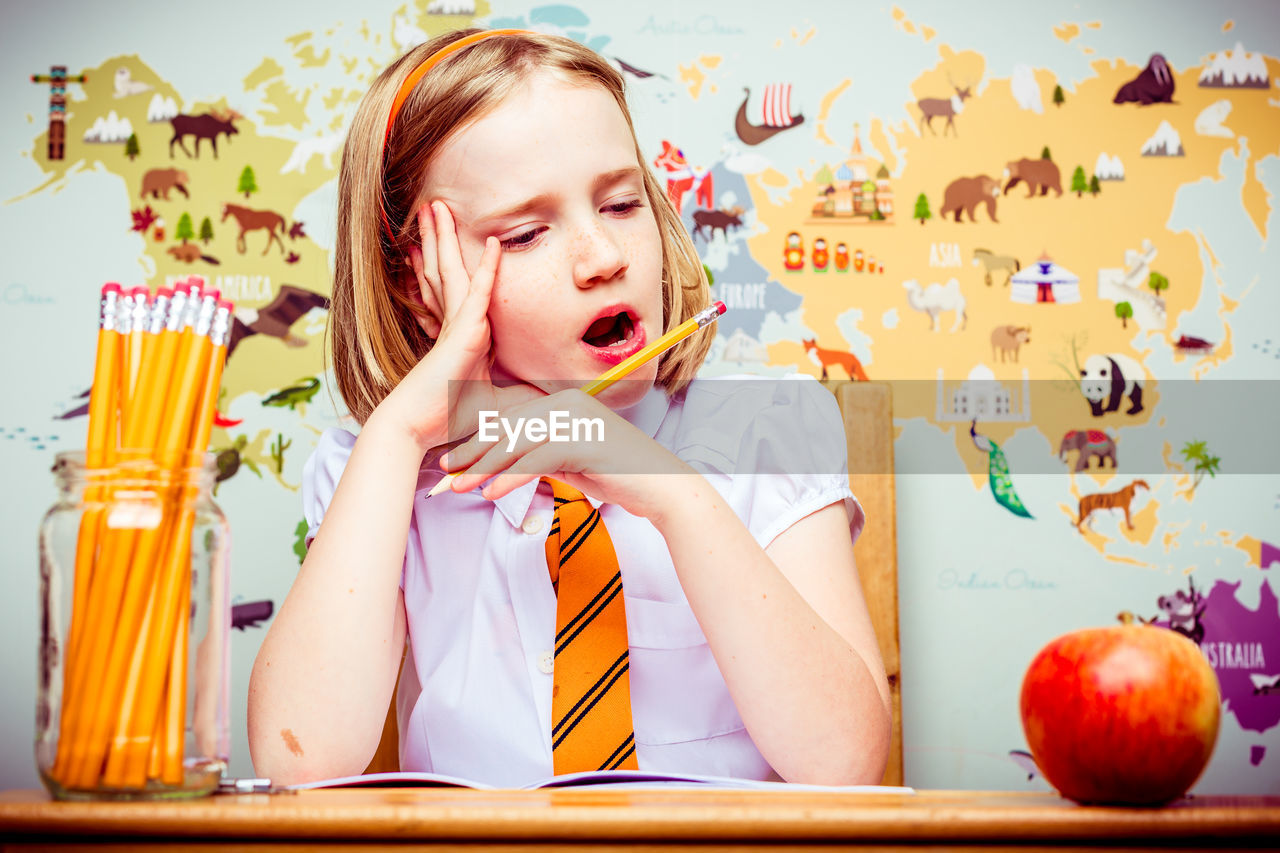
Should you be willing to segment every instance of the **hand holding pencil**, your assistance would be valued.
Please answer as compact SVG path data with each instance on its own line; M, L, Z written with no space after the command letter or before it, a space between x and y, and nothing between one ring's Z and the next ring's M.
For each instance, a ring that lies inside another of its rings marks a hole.
M723 302L718 301L687 320L582 387L582 392L592 396L596 396L649 361L659 356L695 332L711 323L727 310ZM464 472L449 473L428 492L427 497L432 497L450 488L455 479Z

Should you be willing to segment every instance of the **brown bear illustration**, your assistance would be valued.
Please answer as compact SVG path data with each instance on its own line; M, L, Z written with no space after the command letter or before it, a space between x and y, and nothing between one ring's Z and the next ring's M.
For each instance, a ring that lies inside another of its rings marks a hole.
M186 187L190 179L185 171L173 168L165 169L152 169L143 174L141 196L145 198L149 193L154 198L168 200L170 190L175 188L189 199L190 195Z
M1036 195L1038 190L1040 196L1046 195L1049 189L1055 189L1058 196L1062 195L1060 172L1056 164L1052 160L1024 158L1020 160L1009 162L1006 167L1005 174L1009 179L1003 190L1006 195L1020 181L1025 181L1028 188L1028 198Z
M985 203L988 215L992 222L998 222L996 215L996 203L1000 190L998 181L986 175L978 175L970 177L958 178L948 185L944 194L944 202L939 215L944 219L950 212L954 211L956 222L961 222L961 212L967 212L971 222L975 221L974 214L978 203Z

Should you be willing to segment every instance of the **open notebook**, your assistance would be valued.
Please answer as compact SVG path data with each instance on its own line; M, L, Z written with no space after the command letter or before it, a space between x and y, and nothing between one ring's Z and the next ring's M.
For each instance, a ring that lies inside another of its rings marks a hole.
M521 789L557 788L591 786L661 787L688 787L692 788L825 791L880 793L915 793L908 787L865 785L843 786L806 785L775 781L764 781L694 774L682 774L635 770L614 770L610 771L588 771L561 775L524 785ZM355 787L451 787L490 790L499 790L497 786L436 773L400 771L368 774L335 778L289 786L290 790Z

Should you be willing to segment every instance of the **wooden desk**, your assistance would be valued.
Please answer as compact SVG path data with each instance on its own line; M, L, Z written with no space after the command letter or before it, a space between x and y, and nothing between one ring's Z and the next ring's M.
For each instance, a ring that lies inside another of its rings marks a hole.
M6 850L71 850L89 841L114 842L118 849L142 850L191 849L294 850L396 849L401 851L452 848L489 851L590 849L677 850L795 849L819 843L880 849L911 845L916 851L1012 845L1005 850L1096 848L1098 844L1142 848L1177 846L1241 848L1252 845L1280 845L1280 797L1200 797L1160 809L1082 807L1044 793L924 791L911 795L669 789L589 789L485 792L453 789L405 788L401 789L319 790L277 795L226 795L184 802L120 803L56 803L42 791L0 791L0 836Z

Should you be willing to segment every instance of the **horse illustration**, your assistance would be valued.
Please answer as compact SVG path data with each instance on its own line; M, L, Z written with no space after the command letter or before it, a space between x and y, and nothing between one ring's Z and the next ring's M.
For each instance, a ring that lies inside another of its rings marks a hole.
M1020 262L1014 257L1006 255L997 255L986 248L975 248L973 252L973 261L975 266L981 264L985 269L984 281L987 286L991 286L993 282L992 273L997 270L1002 270L1007 274L1004 285L1008 286L1014 273L1020 271L1021 267Z
M662 140L662 153L654 160L654 165L665 169L667 173L667 195L678 215L681 211L684 193L690 189L694 189L696 202L704 208L713 208L713 178L709 169L694 167L689 164L682 151L667 140Z
M255 210L228 203L224 204L221 221L225 223L229 216L234 216L240 228L240 232L237 238L236 248L243 255L246 251L245 234L249 231L264 229L268 231L269 238L262 254L266 254L273 240L278 244L283 254L285 249L282 241L275 231L278 227L281 236L287 232L286 220L283 216L271 210Z

